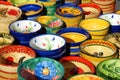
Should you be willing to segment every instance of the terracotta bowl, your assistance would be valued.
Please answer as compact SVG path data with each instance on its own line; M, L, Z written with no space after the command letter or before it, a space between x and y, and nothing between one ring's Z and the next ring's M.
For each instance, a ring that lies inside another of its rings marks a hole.
M11 46L7 46L0 48L0 78L7 79L12 79L10 80L17 79L18 78L17 71L17 69L19 65L20 64L25 61L29 59L34 58L36 57L36 53L30 48L25 46L19 45L9 45Z
M21 43L19 44L26 45L28 46L29 42L30 39L35 36L39 34L42 34L42 25L39 23L35 21L29 20L19 20L17 21L16 21L10 24L9 26L10 34L12 35L17 39L19 39L17 40Z
M80 56L85 58L86 59L90 61L96 66L102 61L109 59L116 58L118 57L118 51L116 46L112 43L108 41L102 40L88 40L84 42L80 45L81 53L80 51Z
M32 38L29 43L30 47L35 50L38 55L44 57L50 57L61 54L63 52L66 50L66 42L64 38L58 35L52 34L42 34L44 35L39 35L35 37Z
M62 78L64 74L64 67L61 65L63 64L61 64L57 61L53 59L41 57L42 58L36 58L30 59L26 61L25 61L21 64L20 65L18 68L18 80L25 80L23 79L28 80L62 80Z

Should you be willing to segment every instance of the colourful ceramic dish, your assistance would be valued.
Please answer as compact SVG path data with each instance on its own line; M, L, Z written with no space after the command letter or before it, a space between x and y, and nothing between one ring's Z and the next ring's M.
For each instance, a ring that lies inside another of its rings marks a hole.
M115 45L108 41L102 40L88 40L84 42L80 45L81 53L80 51L80 56L85 58L86 59L90 61L96 66L101 62L107 59L117 58L118 56L117 47Z
M64 78L65 80L72 76L76 75L77 74L90 73L95 73L95 68L93 64L87 60L81 57L77 56L67 56L62 58L58 61L64 66L65 72L63 80Z
M34 59L30 59L28 60L23 62L18 68L18 80L61 80L64 74L64 67L57 61L53 59L47 58L32 58Z
M26 60L28 59L35 58L36 57L36 53L30 48L25 46L19 45L9 45L11 46L7 46L0 48L0 77L4 79L12 79L10 80L15 79L17 80L18 76L17 73L17 69L19 65L20 64Z

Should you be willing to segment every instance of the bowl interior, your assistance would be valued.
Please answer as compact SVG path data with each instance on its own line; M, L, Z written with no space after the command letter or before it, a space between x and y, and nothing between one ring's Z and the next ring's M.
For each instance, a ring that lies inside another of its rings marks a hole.
M118 14L114 14L110 13L112 14L104 14L98 17L104 19L110 22L110 23L113 27L114 25L117 26L119 25L120 27L120 15Z
M53 50L58 49L64 46L65 45L65 41L64 38L63 38L59 36L53 35L48 35L50 34L46 35L43 35L35 37L30 41L31 45L33 44L35 47L33 47L41 50ZM58 43L58 41L59 41L59 42Z
M40 26L42 25L37 22L28 20L19 20L21 21L16 21L11 24L10 26L10 30L15 31L13 32L26 33L32 33L37 31L41 29L42 26Z

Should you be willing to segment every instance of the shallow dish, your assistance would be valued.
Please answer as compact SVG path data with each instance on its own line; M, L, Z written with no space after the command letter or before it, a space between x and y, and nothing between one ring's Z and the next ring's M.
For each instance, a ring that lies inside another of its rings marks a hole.
M118 53L117 48L115 45L108 41L102 40L88 40L84 42L80 45L81 53L80 51L80 56L85 58L86 59L90 61L96 66L102 61L106 60L107 59L117 58L118 57Z
M31 48L25 46L19 45L9 45L11 46L7 46L0 48L0 77L8 79L17 79L18 77L17 73L17 69L19 65L20 64L26 60L29 59L37 57L36 56L35 50L34 52Z
M62 80L62 78L64 74L64 67L61 65L63 64L61 64L57 61L53 59L48 58L44 58L42 57L40 58L36 58L30 59L26 61L25 61L21 64L20 65L18 68L18 80L26 80L24 79L31 80Z

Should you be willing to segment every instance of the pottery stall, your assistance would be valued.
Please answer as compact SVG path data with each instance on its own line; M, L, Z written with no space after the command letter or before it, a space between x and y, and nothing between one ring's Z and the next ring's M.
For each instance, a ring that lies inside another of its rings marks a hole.
M120 22L120 0L0 0L0 80L120 80Z

